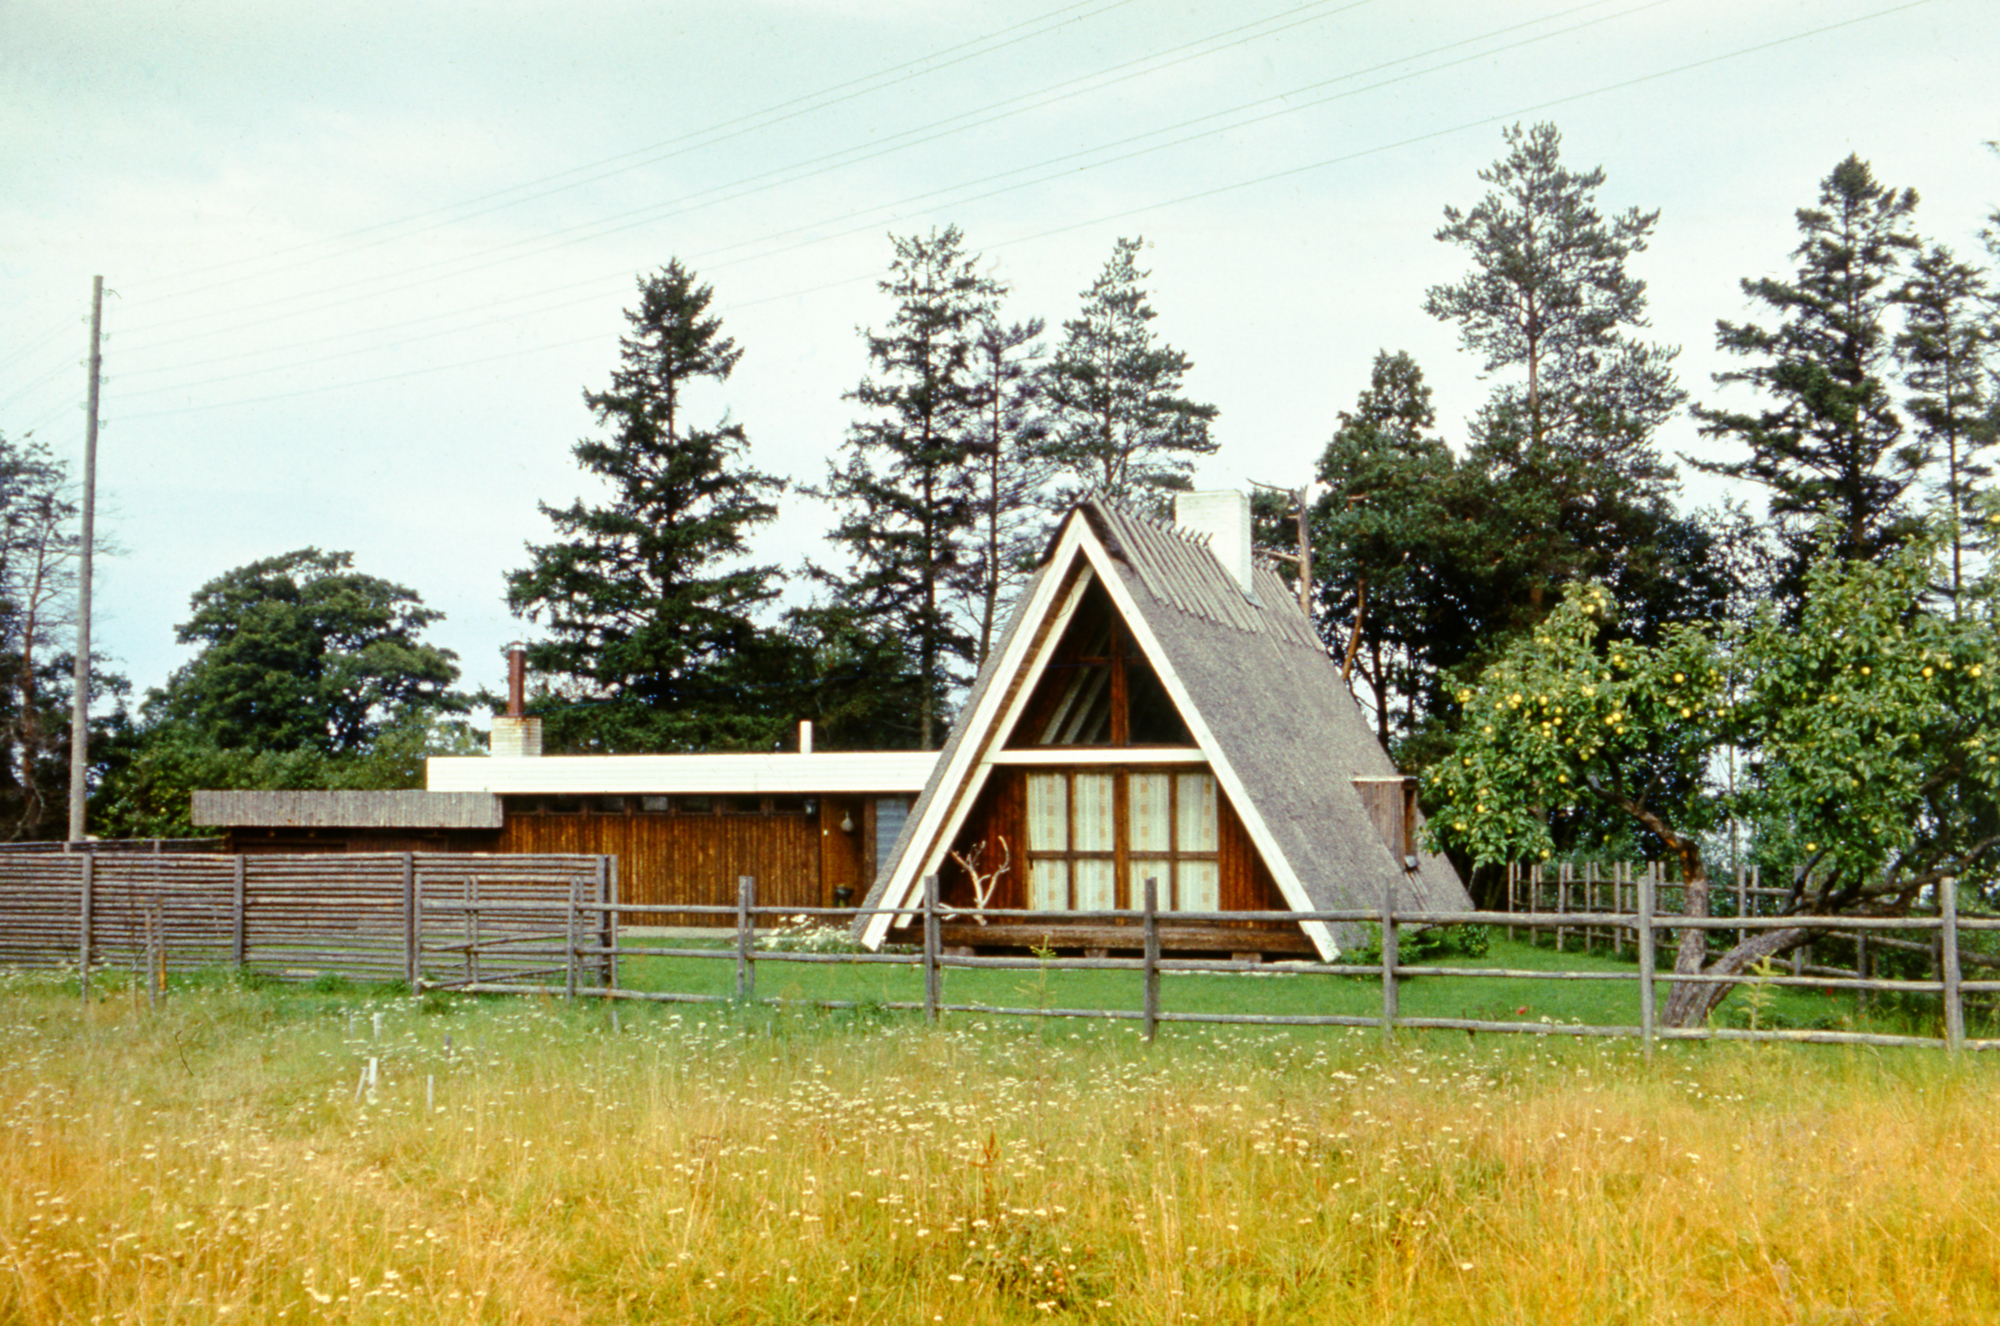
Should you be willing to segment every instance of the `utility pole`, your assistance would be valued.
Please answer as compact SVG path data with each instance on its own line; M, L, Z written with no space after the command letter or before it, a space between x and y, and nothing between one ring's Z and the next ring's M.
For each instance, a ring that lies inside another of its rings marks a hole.
M71 743L68 837L71 842L81 842L86 836L87 735L89 702L91 597L94 539L95 469L101 370L101 327L103 276L96 275L93 282L87 399L76 645Z

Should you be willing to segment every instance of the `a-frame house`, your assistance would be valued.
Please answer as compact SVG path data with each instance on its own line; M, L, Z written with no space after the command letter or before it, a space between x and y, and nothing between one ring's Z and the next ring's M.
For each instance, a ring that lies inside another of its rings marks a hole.
M1252 562L1247 497L1227 492L1181 495L1172 528L1095 500L1078 505L1061 522L998 647L988 659L855 929L859 940L874 948L912 924L924 877L936 873L946 906L1090 912L1139 907L1150 876L1162 911L1210 913L1378 908L1391 887L1400 906L1436 911L1470 910L1470 899L1450 862L1421 848L1414 781L1398 774L1289 589L1272 569ZM1161 922L1167 950L1334 956L1358 931L1338 924L1259 921ZM1105 950L1138 946L1138 931L1129 921L992 919L981 925L956 915L945 925L947 945Z

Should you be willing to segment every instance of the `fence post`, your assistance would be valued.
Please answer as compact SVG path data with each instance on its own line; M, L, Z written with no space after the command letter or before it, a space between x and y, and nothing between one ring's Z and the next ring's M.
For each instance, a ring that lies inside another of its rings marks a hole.
M566 879L568 907L566 911L565 992L566 1002L573 1004L576 998L578 983L578 920L582 889L581 881L577 876L571 875Z
M1382 1037L1385 1048L1393 1044L1393 1031L1398 1012L1398 991L1396 983L1397 953L1398 946L1394 907L1395 880L1392 874L1385 879L1381 911L1382 1006L1381 1026Z
M924 1017L927 1022L934 1023L938 1020L941 997L940 936L938 909L938 878L933 874L922 877L922 964Z
M1737 914L1740 920L1749 916L1749 895L1745 867L1739 863L1735 869ZM1739 926L1737 942L1739 946L1747 942L1748 928Z
M81 853L80 918L80 996L87 1001L90 991L90 973L93 955L94 885L94 853Z
M1859 980L1866 981L1870 978L1870 959L1868 943L1868 932L1864 930L1856 932L1855 946L1856 950L1856 975ZM1856 989L1857 1014L1865 1013L1869 1005L1868 999L1869 991L1865 985Z
M606 989L619 989L618 948L620 914L615 910L618 900L617 857L598 856L596 866L597 895L605 907L600 913L599 940L604 953L603 981Z
M1556 909L1559 914L1565 916L1569 913L1571 868L1568 862L1559 864L1556 901ZM1555 945L1557 953L1565 950L1566 928L1559 924L1555 930Z
M1505 880L1507 903L1507 911L1511 915L1519 910L1517 903L1519 865L1518 861L1509 861L1506 866ZM1507 928L1509 941L1518 938L1518 928L1510 924Z
M1958 921L1956 905L1956 878L1947 877L1938 883L1941 922L1940 939L1941 972L1947 1048L1954 1056L1962 1051L1964 1039L1964 1015L1962 995Z
M1148 1044L1155 1040L1158 1025L1160 1006L1160 944L1158 918L1158 891L1157 878L1148 876L1144 881L1143 898L1143 992L1143 1035Z
M1654 871L1649 867L1639 875L1636 886L1637 896L1637 941L1640 1001L1639 1014L1642 1049L1646 1062L1652 1063L1655 1046L1656 993L1655 982L1656 954L1654 920L1656 899Z
M418 991L421 973L420 956L420 921L413 853L401 853L403 920L405 951L405 982L412 995Z
M247 892L245 858L239 853L233 858L232 879L232 962L240 972L247 964L246 896Z
M752 875L738 876L736 994L738 999L755 998L755 970L752 956L753 944L753 912L756 881Z

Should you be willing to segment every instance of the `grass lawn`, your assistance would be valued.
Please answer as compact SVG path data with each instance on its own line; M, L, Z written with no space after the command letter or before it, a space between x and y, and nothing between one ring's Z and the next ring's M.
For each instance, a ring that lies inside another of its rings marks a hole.
M1665 1044L1651 1066L1626 1042L1407 1034L1386 1051L1372 1031L1178 1026L1146 1046L1133 1025L958 1016L935 1028L908 1014L759 1007L596 1003L246 986L224 976L178 980L157 1010L109 976L88 1004L58 977L0 973L0 1322L562 1323L1346 1323L1968 1323L2000 1320L2000 1062L1921 1050ZM1332 981L1176 979L1169 1000L1327 1001Z
M1443 958L1423 965L1595 973L1616 979L1596 980L1421 976L1404 979L1398 995L1401 1016L1633 1027L1639 1021L1636 961L1602 952L1558 951L1495 931L1485 956ZM1298 974L1275 965L1259 975L1168 973L1162 979L1162 1010L1167 1013L1378 1016L1382 1007L1379 978ZM1140 973L1076 971L1037 967L1025 970L946 969L944 984L945 1003L1011 1007L1139 1010L1143 1001ZM921 977L915 966L787 962L762 954L756 976L758 995L790 1001L835 1000L882 1004L922 1000ZM1795 987L1771 987L1760 994L1759 1026L1853 1028L1935 1035L1935 1009L1876 1009L1857 1019L1854 997ZM734 993L734 951L717 948L717 959L631 957L621 968L627 988L722 996ZM1749 1011L1739 991L1716 1014L1717 1025L1747 1026ZM1657 991L1663 1001L1668 982L1660 980Z

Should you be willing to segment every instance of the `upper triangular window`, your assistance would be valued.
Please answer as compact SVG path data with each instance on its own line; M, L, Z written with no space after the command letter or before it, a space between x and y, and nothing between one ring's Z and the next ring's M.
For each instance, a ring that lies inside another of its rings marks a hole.
M1192 734L1101 585L1093 581L1086 589L1007 745L1012 748L1062 746L1194 745Z

